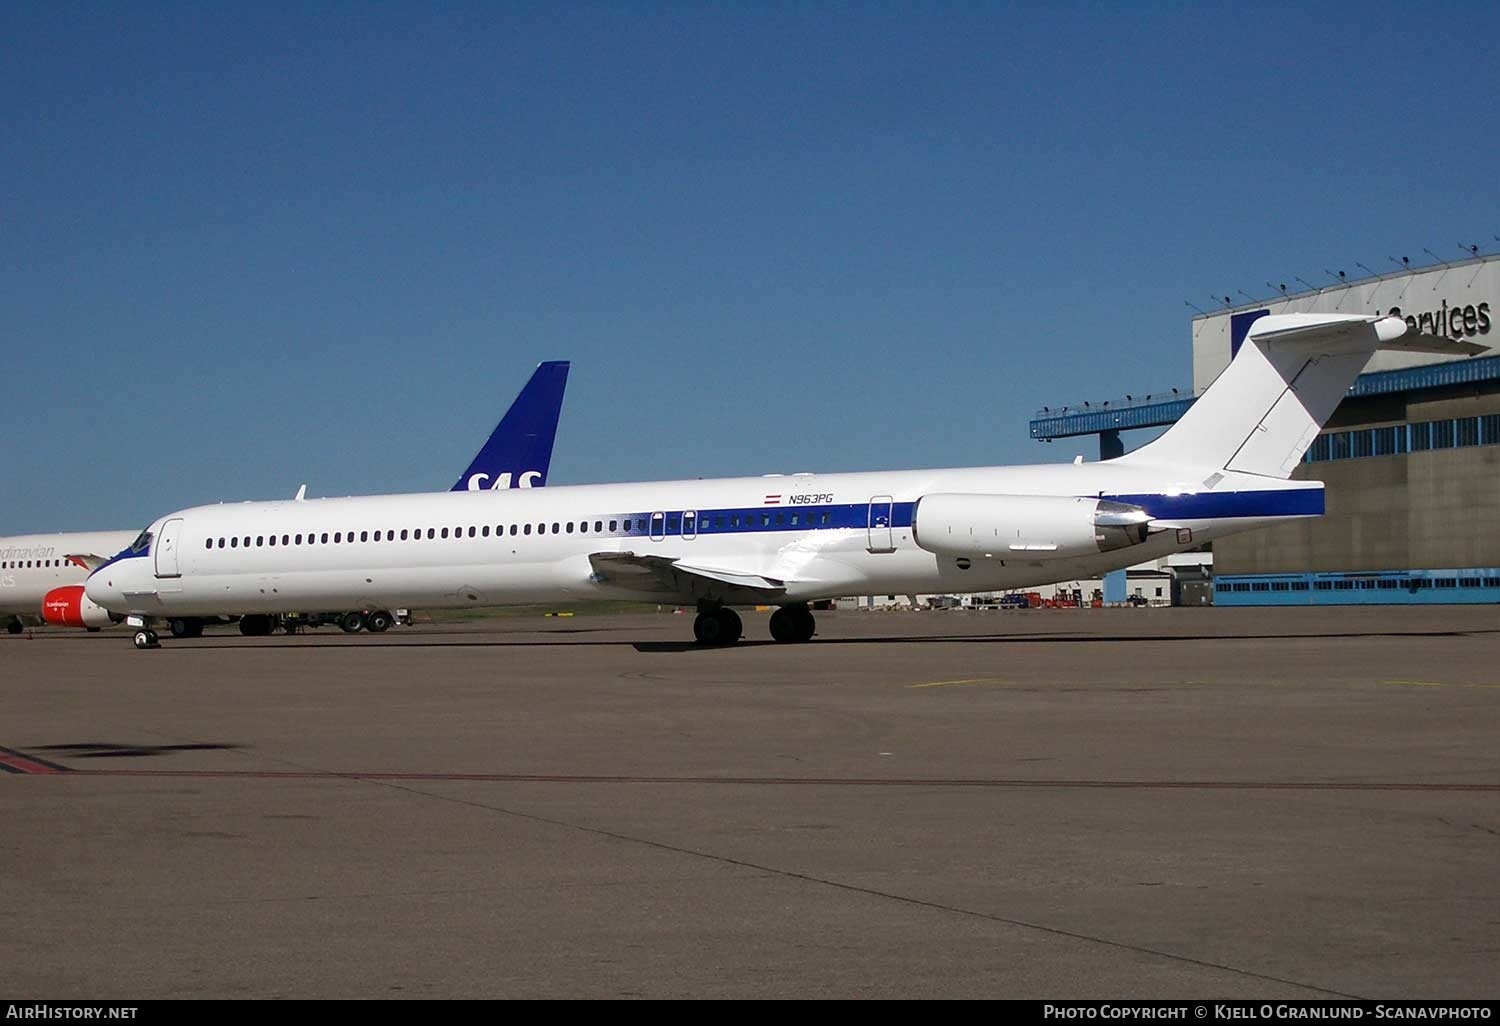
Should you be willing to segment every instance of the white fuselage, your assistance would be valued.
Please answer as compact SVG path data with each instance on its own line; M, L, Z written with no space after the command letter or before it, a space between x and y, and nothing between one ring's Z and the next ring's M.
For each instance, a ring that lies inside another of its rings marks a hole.
M129 544L135 532L90 532L42 534L0 537L0 616L40 616L44 597L55 588L71 585L83 585L90 572L82 561L72 561L67 557L89 555L107 559Z
M595 572L589 556L615 552L664 558L725 575L753 575L777 583L780 604L853 594L991 591L1094 575L1196 545L1219 535L1322 511L1321 485L1230 473L1109 463L761 477L480 492L458 492L206 506L174 512L150 525L150 542L101 568L89 579L88 597L113 612L143 616L197 616L228 608L264 613L336 608L453 607L613 598L688 601L713 595L695 587L670 596ZM973 560L941 557L918 546L912 532L912 508L923 495L940 494L1112 497L1148 509L1159 523L1145 543L1082 558L1050 559L1005 552ZM731 588L724 588L725 601L746 601Z

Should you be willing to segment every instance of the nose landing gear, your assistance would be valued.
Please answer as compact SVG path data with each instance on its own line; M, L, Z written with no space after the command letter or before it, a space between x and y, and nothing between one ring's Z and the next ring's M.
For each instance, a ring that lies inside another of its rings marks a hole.
M138 650L142 650L160 647L159 639L155 631L148 628L144 628L137 631L134 636L133 641L135 646Z

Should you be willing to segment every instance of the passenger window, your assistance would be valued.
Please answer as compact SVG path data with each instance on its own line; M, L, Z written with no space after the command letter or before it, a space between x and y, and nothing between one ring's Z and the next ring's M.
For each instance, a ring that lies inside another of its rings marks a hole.
M777 513L775 516L775 521L777 525L785 525L785 514L781 513Z
M770 526L771 520L770 514L761 514L761 526Z
M294 536L295 544L299 546L303 544L303 535L299 533Z
M211 549L213 546L213 539L207 539L205 545L205 549Z
M574 530L574 522L566 522L566 533L572 534Z
M269 547L275 547L277 544L277 539L275 535L271 535L268 539L268 543Z
M334 543L337 544L342 543L342 532L335 532L334 537Z
M529 536L532 532L532 525L528 523L524 527L524 534Z
M556 534L560 533L560 525L555 521L552 526L552 533Z
M363 530L360 534L360 542L368 542L368 532Z
M446 540L449 536L449 528L445 527L441 529L441 538Z
M798 525L799 519L799 515L794 513L790 515L790 522L792 526Z
M222 537L218 539L217 547L220 549L226 548L226 539Z
M514 537L517 533L518 529L517 525L513 524L509 528L509 534Z
M238 538L237 536L230 539L230 544L232 548L238 548Z
M427 539L431 540L435 538L435 529L428 527L426 535Z
M475 527L471 526L468 529L468 537L473 539L476 535L476 531ZM486 527L486 535L488 531Z
M611 533L617 532L617 521L612 519L609 523L609 529Z
M329 537L326 532L321 535L321 544L328 544Z
M289 535L284 534L281 538L281 543L284 547L289 544Z
M602 520L596 520L594 523L594 533L602 533L603 528L603 524Z
M675 533L678 529L678 518L674 516L666 518L666 528L668 533Z
M740 519L738 515L735 515L730 517L730 523L732 527L740 527Z
M264 543L264 536L256 536L256 547L263 547Z
M486 538L490 537L490 530L491 530L489 525L484 525L482 529L482 537Z

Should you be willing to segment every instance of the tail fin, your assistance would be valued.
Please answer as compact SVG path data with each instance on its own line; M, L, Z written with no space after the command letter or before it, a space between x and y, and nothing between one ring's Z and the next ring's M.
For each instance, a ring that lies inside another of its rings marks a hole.
M540 364L469 466L450 490L454 491L503 489L510 487L537 487L545 485L570 364L566 361L548 361Z
M1348 315L1290 314L1265 316L1255 321L1237 355L1209 388L1163 436L1118 460L1123 462L1226 470L1286 479L1377 349L1474 356L1488 347L1419 333L1397 317Z

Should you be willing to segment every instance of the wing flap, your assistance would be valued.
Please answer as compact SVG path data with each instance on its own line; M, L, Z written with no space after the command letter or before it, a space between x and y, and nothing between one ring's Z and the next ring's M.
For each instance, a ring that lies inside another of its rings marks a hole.
M624 552L600 552L590 554L589 558L596 582L634 590L676 595L694 591L734 589L746 591L768 598L783 595L787 589L784 581L751 572L686 564L677 558Z

